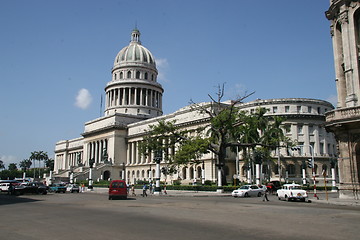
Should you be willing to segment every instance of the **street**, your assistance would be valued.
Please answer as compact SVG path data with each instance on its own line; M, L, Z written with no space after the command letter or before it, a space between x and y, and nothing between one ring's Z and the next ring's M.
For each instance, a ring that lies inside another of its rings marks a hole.
M166 196L130 197L126 200L115 200L109 201L106 194L99 194L88 192L78 194L74 193L58 194L11 196L4 194L0 194L0 207L1 211L0 228L0 239L38 239L84 239L88 240L95 239L202 239L270 239L357 239L360 233L359 225L360 219L360 207L328 205L324 204L280 201L274 196L270 196L270 202L264 202L259 198L239 198L212 196L206 197L196 197L182 196L170 197Z

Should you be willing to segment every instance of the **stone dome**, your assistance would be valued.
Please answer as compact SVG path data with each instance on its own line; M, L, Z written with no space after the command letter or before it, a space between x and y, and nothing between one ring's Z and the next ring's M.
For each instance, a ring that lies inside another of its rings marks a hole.
M135 28L132 32L131 36L131 40L130 44L122 49L117 55L114 62L114 68L120 67L123 66L135 65L144 64L149 66L150 67L156 68L156 65L155 60L152 54L148 49L141 45L140 36L140 32L139 30Z

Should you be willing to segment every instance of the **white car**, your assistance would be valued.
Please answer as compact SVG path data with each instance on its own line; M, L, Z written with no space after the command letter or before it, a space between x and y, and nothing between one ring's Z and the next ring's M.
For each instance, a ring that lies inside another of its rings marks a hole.
M255 196L260 197L264 192L264 188L262 187L259 188L257 185L244 185L239 188L233 191L232 194L233 197L248 197Z
M68 184L66 187L66 191L71 192L71 193L75 192L79 193L79 186L76 184Z
M303 201L305 202L308 197L307 192L301 188L302 187L298 184L293 183L291 184L284 184L281 189L277 190L277 195L279 200L288 200L286 201L297 200Z

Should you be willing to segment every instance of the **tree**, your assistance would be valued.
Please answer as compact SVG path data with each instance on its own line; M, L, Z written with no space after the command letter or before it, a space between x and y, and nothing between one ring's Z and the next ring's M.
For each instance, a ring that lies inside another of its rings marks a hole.
M21 161L19 165L19 167L23 169L23 171L25 171L31 167L32 163L33 162L29 159L25 159Z
M5 167L5 166L2 160L0 158L0 169L4 169Z
M54 169L54 159L49 158L43 161L45 161L45 167L49 168L52 172Z
M40 161L43 161L48 159L48 156L46 152L40 151L33 151L35 152L31 152L31 155L29 159L33 161L37 161L35 160L39 161L39 176L40 174ZM35 177L35 169L34 171L34 179ZM35 167L35 162L34 163L34 169Z
M17 170L17 164L15 163L10 163L8 167L9 172L10 171L13 171Z
M205 115L205 121L203 125L194 130L185 130L173 122L158 121L158 125L151 125L143 142L139 148L143 154L147 154L152 151L165 151L164 155L170 164L180 164L184 165L194 163L198 163L201 156L206 153L211 152L217 156L218 176L218 187L222 188L222 181L225 177L222 173L222 169L225 164L227 151L231 149L241 148L245 150L254 152L256 147L263 147L274 148L280 144L272 138L276 136L274 128L276 126L269 127L269 118L265 116L266 110L261 108L254 114L250 114L240 111L237 106L240 103L251 94L240 97L229 104L225 104L221 101L224 95L224 87L219 88L216 99L209 95L212 101L208 104L196 104L192 102L192 106L193 110ZM173 155L166 154L167 149L171 148L175 149L175 145L177 150ZM282 119L277 119L276 124L280 124Z

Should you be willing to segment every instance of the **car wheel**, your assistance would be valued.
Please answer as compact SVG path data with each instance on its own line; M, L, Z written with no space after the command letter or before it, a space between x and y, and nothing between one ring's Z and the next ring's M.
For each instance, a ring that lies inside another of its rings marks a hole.
M257 196L260 197L262 197L260 196L262 195L260 191Z
M278 200L281 200L280 196L279 198L278 196Z
M249 197L249 195L250 194L246 193L245 192L244 197Z
M107 198L110 200L112 200L112 197L110 196Z

